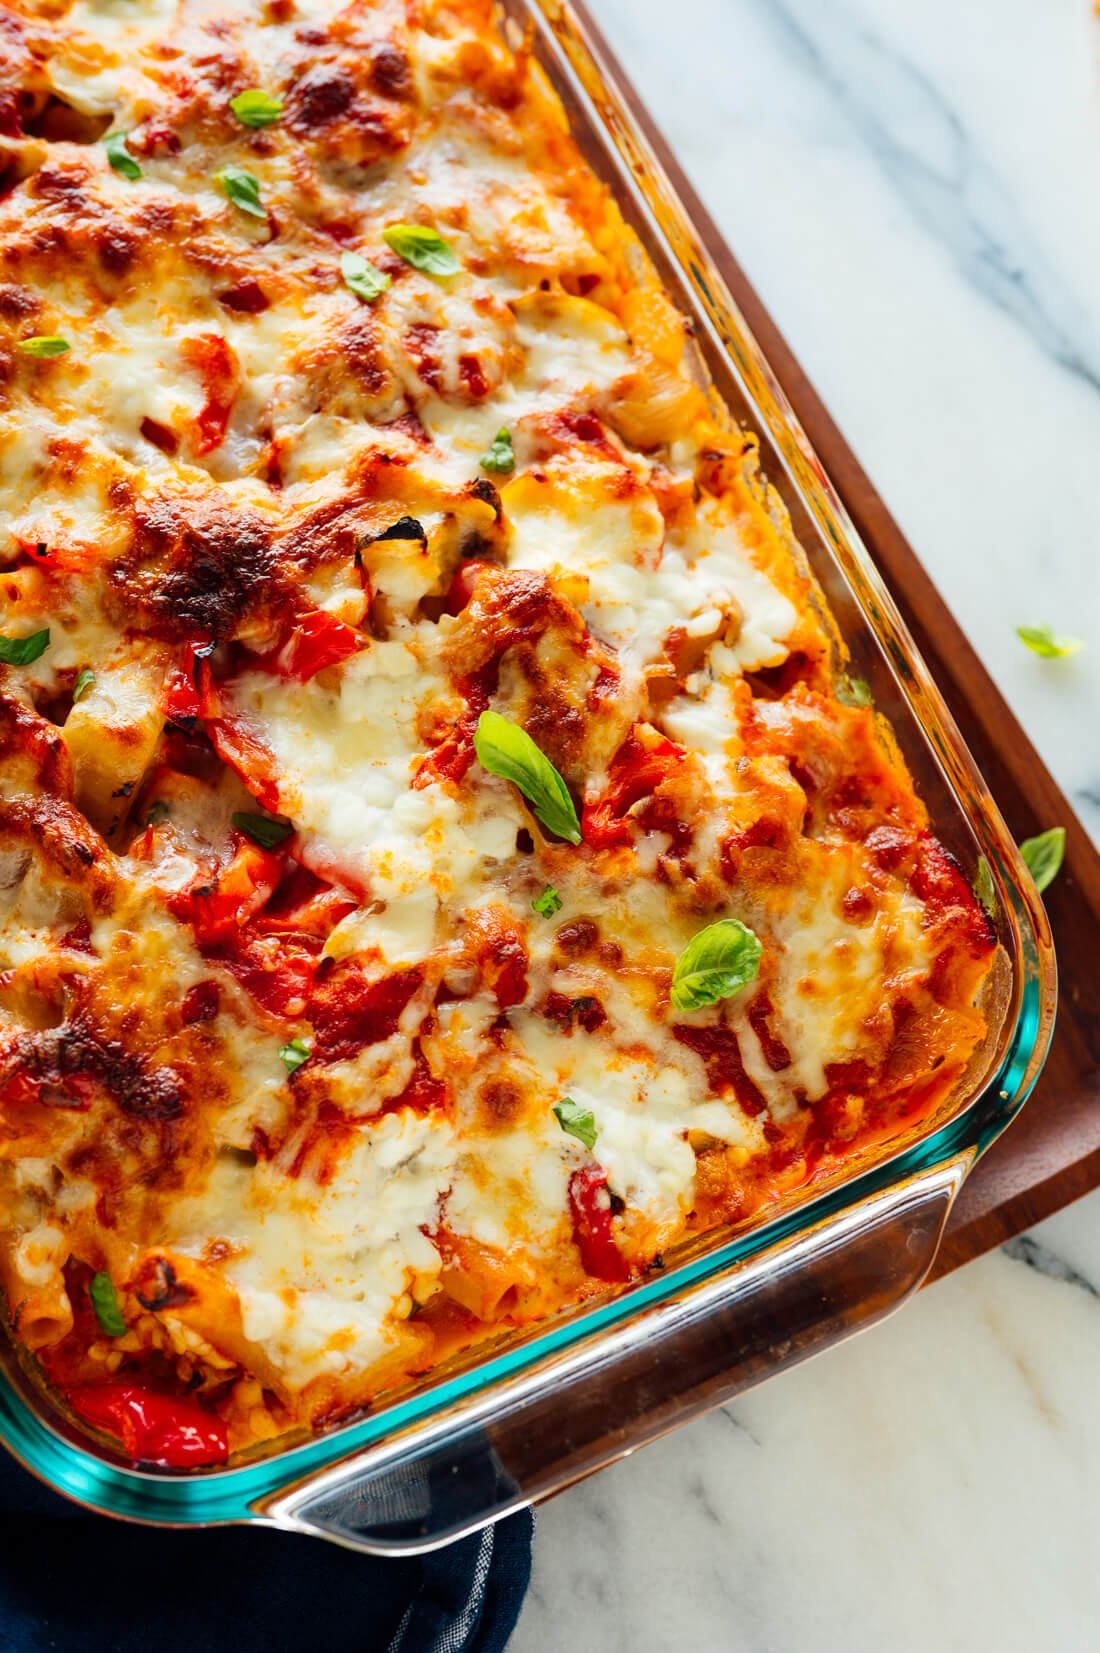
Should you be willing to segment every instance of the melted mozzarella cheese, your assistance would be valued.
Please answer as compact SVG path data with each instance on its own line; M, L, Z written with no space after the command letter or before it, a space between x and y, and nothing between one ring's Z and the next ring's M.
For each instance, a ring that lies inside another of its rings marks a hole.
M394 961L408 961L417 944L431 941L439 903L463 908L481 885L492 886L500 864L514 854L516 832L524 820L506 787L485 777L469 801L456 799L437 784L417 788L412 784L426 748L416 733L420 701L432 699L432 688L411 645L398 640L374 643L342 666L335 688L322 688L317 680L294 685L256 671L236 681L234 700L278 760L280 805L313 844L305 853L345 884L387 905L371 944Z
M181 1209L169 1243L182 1251L200 1251L212 1235L234 1248L226 1274L239 1293L245 1337L262 1347L290 1384L302 1387L318 1376L365 1370L382 1358L395 1341L394 1312L415 1277L438 1274L440 1256L421 1230L435 1227L438 1202L451 1177L451 1135L441 1122L404 1111L387 1115L358 1134L330 1180L320 1187L307 1177L293 1178L267 1162L249 1169L230 1157L218 1158L203 1196Z
M596 1157L607 1173L610 1188L632 1208L666 1229L675 1224L690 1206L694 1185L695 1155L687 1140L688 1131L701 1131L740 1150L745 1157L764 1142L758 1123L747 1118L735 1102L699 1100L699 1072L694 1058L669 1036L645 1058L627 1055L603 1037L575 1029L566 1037L538 1017L524 1016L522 1024L522 1040L541 1077L549 1104L567 1096L593 1113L597 1131ZM651 1021L647 1029L650 1042L655 1030Z

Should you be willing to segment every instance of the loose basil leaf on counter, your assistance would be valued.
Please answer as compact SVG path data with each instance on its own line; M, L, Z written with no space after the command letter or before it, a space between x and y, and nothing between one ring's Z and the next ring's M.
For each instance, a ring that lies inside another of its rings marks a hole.
M295 1038L282 1046L279 1051L279 1055L289 1073L295 1072L311 1055L311 1046L300 1038Z
M110 1275L104 1272L97 1272L93 1276L89 1286L89 1293L100 1328L108 1337L118 1337L124 1335L128 1329L119 1309L115 1289Z
M534 899L531 904L534 911L544 918L551 918L562 908L563 902L557 891L552 886L547 885L542 894Z
M412 224L391 225L383 231L383 237L392 250L415 268L429 275L446 278L458 274L462 267L457 255L452 247L434 228Z
M139 180L142 176L141 167L129 152L126 145L127 133L120 130L107 135L103 141L109 164L120 175L132 181Z
M45 628L26 636L17 638L0 636L0 663L21 666L33 663L44 653L49 644L50 638L49 628Z
M1020 845L1020 852L1040 894L1046 890L1060 871L1064 859L1066 834L1064 827L1054 827L1032 838L1023 841Z
M226 166L216 173L215 177L222 185L229 200L243 212L251 216L266 220L268 214L261 201L259 180L248 171L236 166Z
M1060 638L1055 636L1050 626L1018 626L1015 633L1032 652L1043 658L1068 658L1080 652L1084 645L1081 640L1073 638Z
M252 88L241 92L230 100L230 108L239 121L247 127L254 129L266 127L279 121L283 112L283 101L280 95L270 94L259 88Z
M95 673L88 668L84 668L79 673L74 686L73 695L73 704L77 703L95 684L96 680Z
M762 949L759 938L746 926L736 919L725 919L710 925L695 936L677 960L670 993L671 1003L679 1011L695 1010L732 996L754 980L758 973Z
M506 427L502 427L486 452L481 455L479 462L481 468L489 472L500 474L509 474L514 470L516 462L510 434Z
M291 823L256 814L243 812L232 814L232 824L262 847L269 849L276 847L294 834L295 828Z
M71 347L68 341L61 336L37 335L18 340L15 348L23 354L40 359L56 357L68 352Z
M346 285L356 296L368 303L372 303L391 286L391 277L378 269L360 254L349 251L341 256L341 274Z
M479 761L489 772L515 784L531 804L537 818L549 831L575 844L581 843L580 827L574 804L562 776L527 733L518 725L492 711L481 713L474 737L475 752Z
M972 888L976 899L988 917L992 919L996 917L999 907L991 868L986 858L981 856L978 863L978 869Z
M591 1151L594 1147L598 1135L594 1115L590 1109L585 1108L568 1096L553 1106L553 1111L563 1130L573 1136Z

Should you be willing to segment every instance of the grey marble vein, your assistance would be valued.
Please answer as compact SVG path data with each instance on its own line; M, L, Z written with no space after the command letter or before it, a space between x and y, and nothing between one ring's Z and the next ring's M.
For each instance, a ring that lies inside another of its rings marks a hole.
M1002 1249L1008 1256L1045 1276L1062 1282L1080 1290L1095 1298L1100 1298L1100 1287L1054 1251L1030 1235L1019 1235L1006 1243Z
M1049 261L1008 187L971 141L963 120L938 85L846 7L814 0L755 0L759 13L785 34L789 50L797 53L805 72L827 89L836 106L873 156L922 229L937 239L976 289L1026 330L1046 355L1094 389L1100 389L1100 342L1088 311Z

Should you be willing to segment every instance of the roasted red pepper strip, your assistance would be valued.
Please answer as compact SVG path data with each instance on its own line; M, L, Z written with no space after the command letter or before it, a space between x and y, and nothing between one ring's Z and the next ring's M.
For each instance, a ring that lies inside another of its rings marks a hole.
M196 453L205 454L219 447L224 440L240 384L240 367L236 354L225 338L215 333L184 337L179 347L183 359L197 372L203 386L205 401L194 422L194 444Z
M585 803L582 820L582 833L585 842L595 848L610 848L631 842L632 832L626 816L632 806L654 792L685 753L682 747L662 736L646 744L633 731L614 758L610 770L608 787L599 799Z
M280 881L286 862L285 853L268 851L255 844L241 841L230 864L209 877L202 876L188 888L170 896L168 905L174 916L191 925L200 944L219 943L237 934L271 897Z
M282 675L306 682L327 666L337 664L357 652L362 642L361 634L331 614L318 610L300 615L295 622L295 631L277 655L277 668Z
M112 1383L99 1386L81 1386L70 1391L68 1397L76 1413L89 1423L119 1438L127 1455L137 1462L173 1468L186 1468L225 1463L228 1457L228 1441L224 1423L194 1402L144 1389L136 1384Z
M204 958L222 963L262 1008L279 1017L297 1017L304 1013L311 991L318 960L310 944L319 952L321 944L311 938L260 934L250 925L220 945L203 947Z
M573 1236L587 1274L609 1282L621 1282L629 1279L629 1270L612 1237L612 1216L611 1201L607 1189L607 1176L600 1166L593 1163L584 1166L573 1173L569 1183L568 1196L573 1225Z
M169 676L166 701L166 715L170 721L187 727L210 709L206 704L211 691L209 657L214 644L204 640L196 640L183 645L179 666Z

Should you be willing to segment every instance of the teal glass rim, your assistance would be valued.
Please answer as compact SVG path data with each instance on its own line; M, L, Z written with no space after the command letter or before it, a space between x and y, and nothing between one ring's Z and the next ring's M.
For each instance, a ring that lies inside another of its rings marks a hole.
M9 1349L0 1369L0 1439L26 1467L54 1489L97 1511L131 1520L182 1527L269 1520L264 1508L281 1490L394 1449L415 1457L419 1441L447 1439L518 1383L530 1383L568 1352L606 1349L643 1315L727 1277L732 1294L742 1267L842 1213L856 1213L892 1186L956 1161L968 1168L1017 1114L1039 1075L1053 1029L1057 974L1046 913L1001 817L869 556L713 262L612 78L588 29L562 0L503 0L504 19L533 30L539 61L565 105L586 156L605 178L681 309L693 317L704 372L719 394L761 436L764 473L782 481L784 500L831 603L846 607L861 641L857 661L889 715L923 792L944 799L957 854L973 875L985 864L990 912L1008 970L1001 1026L987 1064L953 1114L901 1149L884 1148L876 1162L817 1191L807 1190L771 1217L585 1309L333 1431L220 1469L177 1473L131 1467L97 1446L65 1418ZM855 645L851 619L841 629ZM938 831L944 816L932 807Z

